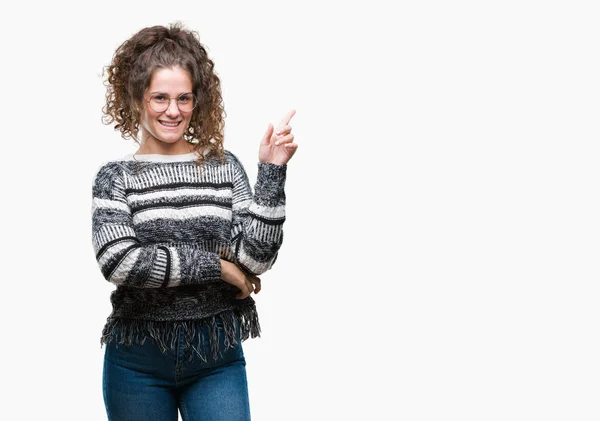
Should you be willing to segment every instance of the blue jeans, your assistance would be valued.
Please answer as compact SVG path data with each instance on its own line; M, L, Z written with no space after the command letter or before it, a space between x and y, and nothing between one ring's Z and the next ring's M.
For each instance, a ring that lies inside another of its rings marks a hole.
M147 338L142 346L126 346L113 341L105 345L105 352L103 372L103 392L105 405L109 421L177 421L179 409L183 421L250 421L250 412L245 362L238 325L236 323L236 336L239 344L223 352L217 361L207 358L205 362L195 354L192 361L188 361L188 356L184 356L183 344L184 336L183 328L177 330L177 350L169 350L165 356L151 338ZM225 336L221 321L217 321L219 342L222 349ZM208 342L208 329L202 328L204 342Z

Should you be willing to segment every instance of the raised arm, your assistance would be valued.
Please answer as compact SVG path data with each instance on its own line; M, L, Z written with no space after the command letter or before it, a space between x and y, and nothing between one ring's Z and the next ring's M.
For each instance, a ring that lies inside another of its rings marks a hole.
M191 244L175 244L163 245L142 243L135 232L130 208L126 199L120 166L118 162L109 162L101 167L97 173L93 182L92 215L92 242L98 264L105 279L113 284L144 288L174 287L179 285L205 283L221 280L221 264L219 256L215 253L203 251Z
M278 165L270 163L258 163L258 171L253 195L247 175L240 161L233 155L235 166L235 174L233 195L232 248L236 265L246 272L255 275L259 275L271 268L275 261L283 240L283 224L285 220L285 197L284 188L286 176L287 165Z

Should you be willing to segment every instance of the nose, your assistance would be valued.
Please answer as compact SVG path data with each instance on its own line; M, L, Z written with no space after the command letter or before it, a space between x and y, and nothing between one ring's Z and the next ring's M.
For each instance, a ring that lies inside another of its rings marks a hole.
M177 117L180 113L177 103L177 99L175 98L171 98L169 102L169 104L165 112L166 115L172 118Z

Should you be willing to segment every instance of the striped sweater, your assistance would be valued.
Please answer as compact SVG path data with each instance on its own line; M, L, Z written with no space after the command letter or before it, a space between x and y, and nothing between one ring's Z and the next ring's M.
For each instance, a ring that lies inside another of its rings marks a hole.
M234 154L225 150L225 164L214 157L208 157L203 166L196 165L196 153L177 155L129 155L120 160L110 161L101 166L95 175L92 188L92 244L103 278L117 286L110 298L113 308L102 331L101 346L115 339L121 344L142 344L151 337L163 352L174 348L176 329L183 328L186 332L185 348L191 361L193 349L203 360L211 352L214 360L222 350L218 350L217 329L224 329L227 345L236 346L235 326L240 330L242 340L261 335L255 302L251 296L241 300L234 297L240 289L222 280L220 259L234 262L243 272L259 275L270 269L275 261L283 239L282 227L285 219L285 197L284 188L287 166L259 162L254 194L243 166ZM202 343L201 328L209 328L209 343Z

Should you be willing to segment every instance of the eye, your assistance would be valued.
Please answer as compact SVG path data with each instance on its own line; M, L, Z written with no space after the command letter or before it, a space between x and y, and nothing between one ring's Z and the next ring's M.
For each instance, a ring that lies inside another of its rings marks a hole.
M166 102L168 100L166 96L162 94L158 94L154 96L153 95L152 99L158 102Z
M183 94L185 95L181 95L178 99L179 103L184 104L185 104L189 103L193 101L193 96L190 94Z

